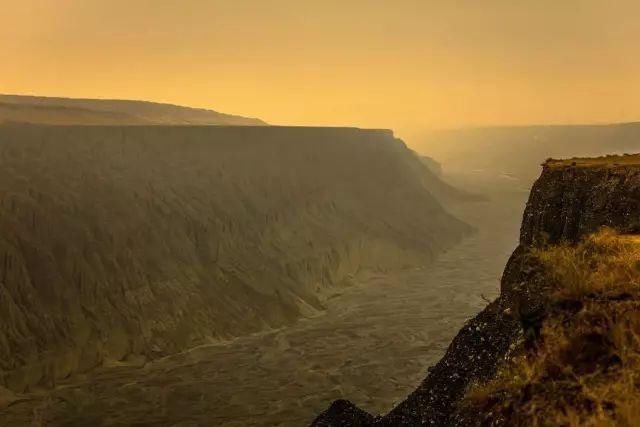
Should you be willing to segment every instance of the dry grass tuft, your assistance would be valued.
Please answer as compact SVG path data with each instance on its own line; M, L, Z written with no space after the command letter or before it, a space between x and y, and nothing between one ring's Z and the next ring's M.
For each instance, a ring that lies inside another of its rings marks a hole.
M543 325L540 341L534 350L527 352L522 349L505 364L495 379L485 384L476 384L469 389L462 409L478 411L487 415L485 425L547 426L640 426L640 291L640 238L633 236L620 236L611 230L604 229L575 246L556 246L533 252L548 271L550 302ZM563 309L562 302L568 299L579 302L578 311Z
M609 295L627 293L636 295L640 289L640 236L620 236L613 229L603 228L600 232L593 234L576 246L562 245L534 251L534 254L549 271L550 284L554 290L551 296L562 299L573 298L578 299L595 295Z

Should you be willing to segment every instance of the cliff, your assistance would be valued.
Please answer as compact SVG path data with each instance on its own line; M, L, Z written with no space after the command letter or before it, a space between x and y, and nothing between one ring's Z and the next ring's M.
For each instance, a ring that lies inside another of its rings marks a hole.
M600 401L585 397L586 376L604 372L626 361L614 347L599 325L614 329L619 327L621 308L616 305L620 300L637 311L638 297L626 284L629 278L638 276L636 251L628 248L638 240L624 236L637 232L640 219L640 155L546 162L540 177L533 188L524 214L519 247L515 250L506 267L501 282L501 295L476 317L468 322L454 339L443 358L432 368L423 383L403 402L386 415L377 417L364 413L347 401L336 402L313 423L317 426L477 425L582 425L586 411L608 413L604 421L616 420L615 405L610 393ZM603 226L610 227L622 237L602 236L589 237ZM561 423L543 410L557 406L564 417ZM606 387L611 379L598 378ZM552 360L557 364L547 367L547 360Z
M597 159L575 159L563 161L549 161L545 163L543 176L533 186L529 203L524 218L520 242L524 245L533 245L545 238L550 244L565 240L575 243L583 237L598 230L601 226L608 226L618 230L622 233L636 233L640 231L640 171L637 166L637 156L610 156Z
M0 95L0 123L9 122L66 125L146 125L150 124L161 125L222 125L245 126L262 126L267 124L258 119L244 117L221 113L211 110L187 107L169 104L131 100L85 99L13 95Z
M11 126L0 126L0 324L0 385L19 392L37 385L51 386L56 380L113 361L151 359L201 344L285 325L322 309L327 295L357 279L358 272L368 269L389 269L423 265L470 229L447 213L425 186L424 175L429 173L416 156L389 131L340 128L104 126Z

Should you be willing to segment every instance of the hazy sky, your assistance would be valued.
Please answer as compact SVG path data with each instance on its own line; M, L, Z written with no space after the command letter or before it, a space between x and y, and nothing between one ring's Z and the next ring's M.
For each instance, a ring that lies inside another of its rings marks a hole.
M211 108L219 111L259 117L274 124L351 125L394 128L407 135L424 128L496 124L565 123L640 120L640 2L633 0L75 0L0 0L0 92L61 96L148 99Z

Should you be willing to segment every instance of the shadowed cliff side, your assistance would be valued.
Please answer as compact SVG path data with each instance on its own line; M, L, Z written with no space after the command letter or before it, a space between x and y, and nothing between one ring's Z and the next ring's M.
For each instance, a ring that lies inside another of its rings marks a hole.
M562 161L549 161L544 166L542 175L533 187L524 215L519 246L510 258L502 278L500 297L464 326L455 338L442 359L432 368L423 383L403 402L386 415L377 417L362 412L350 403L342 401L336 402L313 422L313 426L417 426L421 425L452 426L482 425L489 418L488 425L509 425L509 419L491 419L491 415L476 411L460 411L462 398L472 384L485 382L494 378L499 368L521 347L531 348L539 336L543 321L550 309L543 291L547 285L546 270L532 255L540 246L552 243L572 244L607 225L622 233L637 233L640 217L640 155Z
M336 287L349 284L366 268L391 269L426 263L470 229L446 213L424 185L425 166L389 131L319 128L240 127L128 127L30 126L0 126L0 323L0 385L20 392L34 385L54 385L56 380L107 362L155 358L196 345L284 325L323 309L323 301Z

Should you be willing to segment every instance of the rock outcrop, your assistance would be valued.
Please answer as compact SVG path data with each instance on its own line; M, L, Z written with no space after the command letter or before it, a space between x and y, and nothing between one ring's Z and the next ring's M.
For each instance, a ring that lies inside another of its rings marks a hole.
M49 386L70 374L87 371L105 362L150 359L205 343L285 325L322 309L324 298L368 268L386 269L425 264L470 229L447 213L425 187L424 176L429 173L416 156L389 131L332 128L107 126L23 126L0 126L0 380L0 386L19 392L36 385Z
M351 404L343 403L335 405L316 419L314 426L344 425L338 409L345 408L350 418L358 417L352 425L371 426L458 426L481 425L483 414L458 412L459 404L470 384L493 378L502 362L509 357L518 340L525 339L529 332L538 328L545 309L540 290L543 282L541 267L528 255L531 249L541 244L564 242L573 243L605 225L626 233L637 233L640 219L640 155L629 156L613 156L595 159L574 159L567 161L548 161L544 166L542 175L534 186L524 214L519 247L515 250L506 267L501 282L501 295L476 317L468 322L454 339L443 358L432 368L423 383L403 402L386 415L375 418L357 411Z
M534 245L544 239L553 244L563 240L576 243L580 238L596 231L603 226L608 226L624 233L636 233L640 231L640 170L634 160L636 156L604 157L596 162L586 160L548 161L544 166L544 172L532 189L530 201L525 212L521 235L521 245Z

